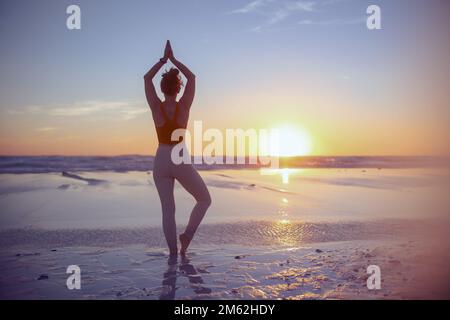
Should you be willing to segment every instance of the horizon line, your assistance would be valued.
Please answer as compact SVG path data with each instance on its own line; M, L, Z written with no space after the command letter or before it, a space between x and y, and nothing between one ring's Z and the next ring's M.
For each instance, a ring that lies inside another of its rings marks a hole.
M284 156L278 156L278 158L301 158L324 157L433 157L450 158L450 154L408 154L402 155L384 154L375 155L353 154L346 155L326 154L320 155L306 155ZM109 154L105 155L97 154L91 154L87 155L83 154L0 154L0 157L113 157L136 156L149 156L153 157L156 155L154 154L129 153L131 154L115 154L113 155ZM244 156L233 156L239 158L245 157L246 158L252 156L246 155ZM214 157L228 157L225 155L218 155ZM191 155L191 157L203 157L196 155ZM260 156L263 157L277 157L275 156ZM260 157L259 155L254 157Z

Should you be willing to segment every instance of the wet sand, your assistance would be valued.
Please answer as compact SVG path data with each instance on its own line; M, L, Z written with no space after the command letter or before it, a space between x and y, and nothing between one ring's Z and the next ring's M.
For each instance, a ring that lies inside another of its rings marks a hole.
M388 242L384 240L357 241L330 242L291 247L249 247L232 245L226 246L198 246L184 259L180 258L176 261L169 259L165 250L137 245L117 248L71 247L52 249L41 249L23 248L19 250L2 250L0 254L1 268L1 299L8 299L437 299L450 299L448 269L449 258L442 251L438 254L416 241L397 240ZM75 263L81 267L81 290L68 290L66 286L66 267ZM367 266L376 264L381 268L381 290L371 290L367 289Z
M448 268L450 252L448 234L448 175L432 170L313 169L275 172L264 176L255 170L229 170L201 172L212 193L213 205L193 242L187 260L169 261L160 224L159 204L149 172L116 173L112 172L98 172L59 174L0 174L0 289L0 299L316 299L413 299L450 298ZM194 201L177 185L177 220L181 232ZM81 269L81 290L68 290L66 286L66 267L77 264ZM368 265L378 265L381 270L381 290L369 290L366 286Z

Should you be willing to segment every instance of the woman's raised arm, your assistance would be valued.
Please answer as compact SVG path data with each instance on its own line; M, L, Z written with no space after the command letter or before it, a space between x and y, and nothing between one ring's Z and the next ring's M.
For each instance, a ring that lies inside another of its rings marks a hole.
M145 90L147 101L149 105L152 110L161 103L161 101L157 95L153 82L153 79L158 72L161 68L167 61L167 57L162 57L144 76Z
M181 103L189 109L192 104L195 93L195 74L190 71L189 68L175 58L169 41L168 41L166 45L166 49L165 53L173 64L177 67L186 78L187 82L183 95L180 100L180 104Z
M190 108L192 104L195 94L195 75L182 63L173 57L174 58L171 58L172 63L181 71L186 78L187 80L186 86L182 98L181 96L180 103L181 103L188 108Z

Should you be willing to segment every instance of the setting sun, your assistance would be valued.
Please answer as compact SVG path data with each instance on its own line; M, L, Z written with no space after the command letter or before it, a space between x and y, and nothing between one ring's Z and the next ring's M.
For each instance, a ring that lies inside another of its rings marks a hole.
M311 138L308 132L304 129L299 127L289 126L284 126L273 128L277 131L277 135L276 139L272 139L271 144L270 152L271 156L289 157L294 156L299 156L310 155L312 148L312 143Z

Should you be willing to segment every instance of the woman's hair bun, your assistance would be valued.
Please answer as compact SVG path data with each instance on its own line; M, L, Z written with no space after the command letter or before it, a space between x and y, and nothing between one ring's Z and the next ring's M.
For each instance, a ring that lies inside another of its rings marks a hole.
M181 77L179 74L181 72L176 68L172 68L168 71L166 70L162 75L161 88L163 92L169 95L175 95L179 92L182 85L183 85Z
M179 70L175 68L171 68L169 71L165 71L165 73L161 76L166 77L175 77L179 75Z
M179 70L175 68L171 68L169 72L170 74L177 75L179 74Z

